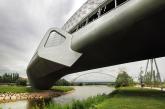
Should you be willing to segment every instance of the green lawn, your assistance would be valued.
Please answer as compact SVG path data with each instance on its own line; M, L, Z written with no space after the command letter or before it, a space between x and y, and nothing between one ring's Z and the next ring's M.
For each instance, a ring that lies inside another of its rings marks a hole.
M9 93L7 92L14 93L23 93L34 92L38 92L42 90L35 90L29 87L21 86L9 86L11 85L7 86L2 86L4 85L0 86L0 93ZM67 92L73 90L73 88L72 87L64 86L54 86L54 88L53 86L51 90L63 92Z
M45 106L44 109L164 109L165 105L165 92L160 92L162 91L148 89L132 88L119 88L109 95L100 95L93 97L91 97L85 100L80 101L78 100L71 102L73 103L63 105L61 104L51 103ZM38 109L40 108L35 108Z
M119 88L121 89L117 89L113 94L109 95L109 98L103 101L103 102L96 105L96 109L164 109L165 107L165 92L163 92L156 90L145 89L133 88Z
M12 86L8 85L10 86L0 86L0 93L9 93L7 92L16 93L20 93L33 92L32 88L30 88L23 86Z

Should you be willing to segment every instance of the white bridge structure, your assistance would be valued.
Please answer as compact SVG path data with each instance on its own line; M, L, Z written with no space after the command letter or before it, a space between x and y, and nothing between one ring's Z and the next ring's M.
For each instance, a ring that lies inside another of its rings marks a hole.
M160 57L165 56L165 0L88 0L64 25L62 28L53 28L49 29L43 38L37 49L35 54L28 65L27 72L28 77L32 86L39 89L47 89L51 87L53 83L63 76L69 74L81 71L87 70L114 65L130 62Z

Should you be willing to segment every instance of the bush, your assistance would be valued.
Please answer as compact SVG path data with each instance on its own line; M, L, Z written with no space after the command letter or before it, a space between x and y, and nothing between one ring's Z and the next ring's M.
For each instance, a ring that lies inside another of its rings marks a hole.
M16 85L26 86L27 84L27 80L26 79L22 79L20 78L16 81Z

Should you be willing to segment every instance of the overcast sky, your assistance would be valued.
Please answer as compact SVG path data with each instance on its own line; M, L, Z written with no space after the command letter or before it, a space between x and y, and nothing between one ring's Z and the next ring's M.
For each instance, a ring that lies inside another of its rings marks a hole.
M63 25L69 18L86 0L0 0L0 73L7 72L19 72L21 76L26 77L26 68L38 45L44 35L49 28L54 27L62 27ZM139 61L141 62L136 62L127 64L119 65L107 68L91 71L89 72L100 72L109 73L115 75L115 71L116 72L121 68L127 70L129 74L135 77L138 75L140 68L141 67L145 68L146 61ZM84 80L84 78L89 81L98 80L96 81L108 80L111 78L106 75L100 74L88 74L90 75L85 75L79 78L79 80ZM165 58L159 58L161 59L157 59L160 70L162 77L165 77ZM69 75L65 77L69 80L71 80L75 77L84 73L83 71L82 73L80 73Z

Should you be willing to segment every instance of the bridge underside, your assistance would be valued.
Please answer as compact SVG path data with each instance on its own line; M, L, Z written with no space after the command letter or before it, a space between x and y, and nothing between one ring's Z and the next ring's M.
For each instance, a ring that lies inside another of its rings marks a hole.
M153 58L161 57L165 56L165 12L161 12L163 13L158 13L152 16L148 16L151 18L146 19L118 32L118 33L114 34L115 37L111 38L112 37L107 37L87 47L81 51L84 54L80 58L72 67L72 71L84 70L88 69L101 67L105 66L109 65L108 66L125 63L136 61Z
M104 37L94 43L89 44L85 47L82 49L77 51L83 53L81 57L71 66L69 67L64 66L66 65L60 65L62 66L60 70L54 71L50 70L50 71L51 72L46 75L39 77L38 77L31 73L28 73L30 80L34 87L42 89L44 89L48 88L52 86L54 82L63 76L70 73L74 73L80 71L92 69L114 65L131 62L138 61L146 59L161 57L165 56L165 11L163 8L162 10L156 13L152 14L147 17L143 18L139 21L125 28L124 28L117 32L113 34L114 37L108 36L110 37ZM42 57L38 57L35 59L40 61L40 65L37 66L44 69L45 69L45 65L50 69L55 67L58 65L57 64L51 61L43 59ZM33 72L31 67L29 67L27 72ZM30 66L34 66L35 63L34 63Z

